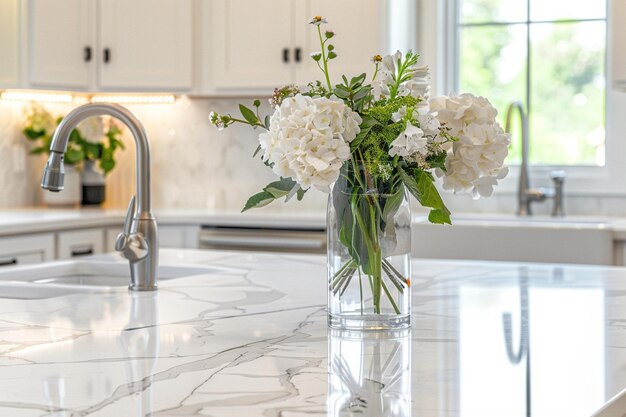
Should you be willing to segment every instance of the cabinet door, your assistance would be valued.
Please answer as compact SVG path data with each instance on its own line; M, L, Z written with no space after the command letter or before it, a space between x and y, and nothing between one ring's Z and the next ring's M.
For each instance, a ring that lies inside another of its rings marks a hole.
M91 8L94 3L90 0L30 0L29 5L29 80L32 87L38 88L43 87L77 89L87 89L89 85L90 75L94 61L93 56L93 29ZM91 48L90 54L86 48Z
M36 263L50 261L54 260L54 238L53 234L34 234L30 235L6 237L0 238L0 267Z
M293 82L293 43L292 28L294 0L265 0L261 1L239 0L215 0L209 10L211 15L209 20L205 15L203 24L210 24L211 29L207 34L210 38L210 50L202 52L209 55L212 87L217 91L229 90L233 91L270 92L275 88Z
M374 66L370 61L371 57L377 54L384 55L385 2L378 0L305 0L298 3L298 7L296 15L296 47L301 49L302 60L296 67L296 79L299 85L305 85L313 80L318 79L323 82L325 77L314 61L309 57L310 53L321 51L316 27L308 24L312 17L318 15L327 19L329 23L322 26L322 30L331 29L338 34L328 42L335 46L335 50L338 56L329 62L329 69L333 85L341 80L341 75L346 75L349 79L366 71L369 77L373 75Z
M19 82L19 17L19 4L18 0L5 0L0 3L0 89L5 88L16 87Z
M149 90L184 91L191 88L192 80L192 46L193 42L192 11L192 0L100 0L99 5L100 31L99 58L101 62L99 77L100 88L111 90Z
M104 229L88 229L57 233L57 259L67 259L103 253L104 245Z

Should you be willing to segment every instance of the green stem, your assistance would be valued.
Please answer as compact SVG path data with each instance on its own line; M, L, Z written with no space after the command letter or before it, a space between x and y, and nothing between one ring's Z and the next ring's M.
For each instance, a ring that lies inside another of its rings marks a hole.
M329 92L329 95L332 91L332 88L329 75L328 68L328 64L326 56L325 47L325 43L322 37L321 29L321 25L317 25L318 34L321 47L322 58L324 67L323 71L325 76Z
M389 261L385 259L383 261L390 270L399 278L406 284L408 285L408 279L401 274Z
M382 287L388 297L391 304L396 314L400 314L400 311L392 296L383 281L382 283L381 281Z
M361 315L363 315L364 305L363 289L362 282L361 270L360 267L356 270L358 270L359 281L360 299Z
M231 116L230 115L230 119L234 122L236 122L246 124L252 126L257 126L265 128L265 127L263 124L259 123L251 123L246 120L235 118Z

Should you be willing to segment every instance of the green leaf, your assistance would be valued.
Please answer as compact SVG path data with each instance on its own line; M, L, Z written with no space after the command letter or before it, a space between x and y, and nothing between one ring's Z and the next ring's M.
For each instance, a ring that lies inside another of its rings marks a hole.
M297 201L301 201L303 198L305 194L308 190L304 190L301 188L296 192Z
M241 104L239 104L239 109L242 115L250 124L255 125L259 124L260 122L255 114L252 110Z
M429 221L436 223L444 223L451 224L450 212L445 205L437 189L434 184L431 176L427 173L421 170L417 170L414 177L410 176L402 167L398 167L401 179L409 191L420 203L424 207L432 209L429 215Z
M44 146L43 146L32 149L29 153L35 155L37 155L49 152L49 148Z
M399 186L397 190L394 194L390 196L385 199L385 204L383 210L382 217L385 222L388 222L395 214L402 203L404 199L404 186Z
M278 181L276 181L269 184L264 188L264 191L269 193L275 198L280 198L284 196L287 196L297 183L293 179L289 178L282 178Z
M350 144L352 150L356 149L367 136L374 125L381 124L377 120L372 117L367 115L362 115L362 122L360 125L360 132Z
M257 155L261 150L262 149L261 145L258 145L253 155L253 158L257 156Z
M271 120L269 115L267 115L264 120L264 125L267 130L271 129L270 128L270 122Z
M30 140L34 140L39 138L43 136L45 136L46 132L47 131L43 130L38 131L31 128L25 128L23 131L24 135Z
M362 84L366 77L366 73L362 73L362 74L356 77L353 77L350 82L350 86L354 88L358 86L362 85Z
M65 154L64 159L65 162L69 165L73 165L84 160L85 156L84 150L80 149L68 149Z
M430 211L428 218L431 223L438 224L451 224L450 215L450 213L439 209L434 209Z
M258 208L263 207L269 204L275 200L275 197L271 193L264 191L256 194L250 197L247 201L242 211L243 212L253 208Z

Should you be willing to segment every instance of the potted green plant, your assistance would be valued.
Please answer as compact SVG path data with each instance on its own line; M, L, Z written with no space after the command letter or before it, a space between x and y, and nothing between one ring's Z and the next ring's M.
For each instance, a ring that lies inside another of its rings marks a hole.
M89 118L71 133L64 159L66 170L65 193L44 193L45 203L49 205L74 205L80 203L84 205L97 205L103 202L105 197L105 185L104 176L113 170L116 164L115 155L118 149L124 149L124 145L120 138L122 131L113 119ZM29 153L36 155L48 154L54 130L63 118L62 116L55 118L42 106L38 104L32 104L26 111L26 121L23 130L23 134L34 146ZM94 167L97 161L99 170ZM78 168L83 168L79 174Z

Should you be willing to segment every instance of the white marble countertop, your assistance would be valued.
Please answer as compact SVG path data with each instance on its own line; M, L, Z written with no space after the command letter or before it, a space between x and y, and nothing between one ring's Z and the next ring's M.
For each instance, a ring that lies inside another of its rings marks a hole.
M4 299L0 303L0 416L212 416L216 417L345 415L426 417L525 416L529 406L532 416L587 417L626 385L626 269L484 262L415 261L413 265L413 327L409 333L362 338L327 330L325 310L325 259L321 256L163 250L161 265L209 265L227 268L195 276L161 281L159 292L130 294L123 288L102 294L79 294L31 301Z
M283 211L261 210L254 210L243 213L236 211L204 209L156 209L155 214L159 223L163 225L202 225L248 227L269 227L317 229L325 228L325 213L318 211L287 210ZM8 210L0 210L0 236L94 227L118 226L122 224L126 211L119 209L85 208L81 209L46 208L39 207ZM520 218L514 215L498 214L453 214L453 222L460 225L510 228L521 227L542 228L609 229L616 240L626 240L626 218L607 217L571 216L563 218L555 218L548 216L535 216L528 218ZM415 213L413 221L417 223L427 223L427 215Z

